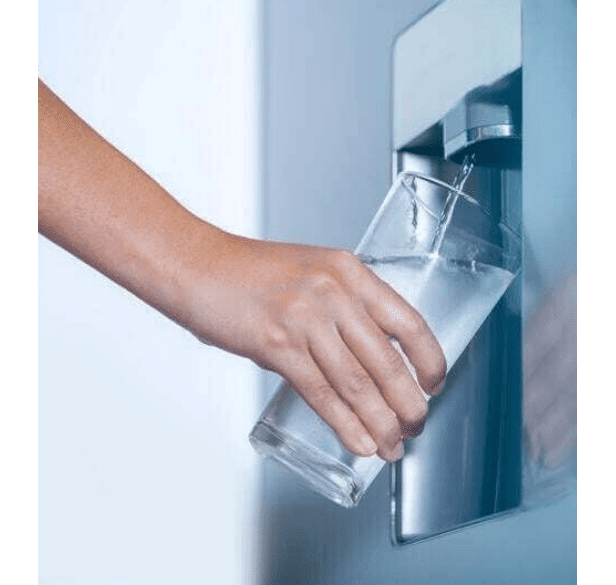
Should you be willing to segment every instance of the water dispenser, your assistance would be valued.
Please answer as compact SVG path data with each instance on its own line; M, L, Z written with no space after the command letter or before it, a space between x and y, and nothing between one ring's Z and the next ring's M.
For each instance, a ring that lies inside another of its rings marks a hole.
M407 443L405 457L391 467L391 531L394 544L410 543L529 507L541 492L548 499L570 488L575 455L565 456L558 470L549 469L540 480L528 446L528 418L533 406L529 394L524 349L537 307L556 285L558 278L548 274L558 230L537 227L546 204L536 189L537 159L527 156L537 146L539 129L525 120L527 103L534 121L536 99L529 100L522 57L522 2L448 0L436 6L399 36L393 50L393 176L402 171L418 171L450 184L465 157L474 156L475 166L464 188L498 221L503 221L524 237L525 251L522 272L452 369L442 394L431 401L429 416L422 434ZM566 242L575 226L569 214L560 226ZM575 195L569 191L560 195L565 209L571 209ZM573 273L571 261L560 261L565 273Z

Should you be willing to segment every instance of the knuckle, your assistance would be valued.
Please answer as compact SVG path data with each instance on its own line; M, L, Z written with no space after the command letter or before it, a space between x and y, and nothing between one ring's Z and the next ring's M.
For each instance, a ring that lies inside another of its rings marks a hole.
M279 352L288 349L291 345L291 341L289 333L287 329L283 327L275 325L271 325L261 331L261 336L260 345L269 352Z
M363 285L369 285L372 281L372 273L355 254L347 250L334 250L332 258L332 264L345 280L349 280L355 283L360 283Z
M336 405L337 401L331 387L325 382L312 385L308 393L307 397L309 401L320 414L325 414L329 412L335 415L337 412Z
M403 359L399 353L392 348L389 348L382 356L380 361L391 375L397 378L405 377L409 375L409 371Z
M341 287L338 281L333 274L325 270L316 270L310 274L307 280L307 288L311 294L317 297L330 297L341 292Z
M355 269L361 263L355 254L348 250L342 249L337 249L332 252L333 263L340 269L344 271L351 269Z
M283 299L282 310L281 312L283 321L289 324L298 321L302 321L306 316L309 313L311 304L304 287L288 292Z
M367 392L374 388L374 384L372 380L366 372L358 369L354 369L349 376L347 388L345 389L351 399L355 399L366 396Z
M402 429L400 421L396 415L392 410L388 410L387 412L382 414L379 418L379 423L376 431L384 442L393 446L397 443L402 435Z
M406 336L410 338L414 338L428 336L433 337L432 333L424 318L416 311L413 310L408 318L404 320L404 328Z

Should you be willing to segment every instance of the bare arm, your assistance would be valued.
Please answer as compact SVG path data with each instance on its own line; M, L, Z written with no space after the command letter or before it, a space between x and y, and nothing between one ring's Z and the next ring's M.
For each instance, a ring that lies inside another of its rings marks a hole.
M193 216L149 177L78 117L39 80L39 232L86 262L178 322L185 324L185 318L178 309L178 299L183 285L180 281L186 267L182 264L196 247L214 248L225 234Z
M166 315L205 342L249 358L261 366L280 373L339 435L347 447L361 456L375 453L392 460L402 456L400 438L420 432L427 410L419 388L388 339L395 337L416 369L420 386L428 393L438 392L445 374L445 360L438 343L420 315L349 252L320 247L285 244L248 239L225 232L191 214L140 169L95 132L39 81L39 231Z

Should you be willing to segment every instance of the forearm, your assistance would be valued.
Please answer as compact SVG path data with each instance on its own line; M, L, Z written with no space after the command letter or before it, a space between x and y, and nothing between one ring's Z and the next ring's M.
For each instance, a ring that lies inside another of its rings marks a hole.
M191 214L139 168L95 132L39 81L39 232L92 266L176 321L186 325L178 297L182 295L191 260L198 249L199 262L207 261L207 250L214 251L228 235Z

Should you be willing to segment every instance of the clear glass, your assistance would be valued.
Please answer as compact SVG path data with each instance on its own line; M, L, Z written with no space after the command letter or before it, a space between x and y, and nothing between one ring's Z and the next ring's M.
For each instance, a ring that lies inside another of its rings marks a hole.
M404 172L399 174L355 252L378 276L387 282L422 314L441 344L450 369L513 280L519 268L520 239L506 226L493 220L473 198L445 183L416 172ZM376 455L368 458L357 456L346 450L330 427L295 393L289 384L282 382L250 433L250 440L256 451L275 460L295 473L302 483L344 507L355 507L386 462Z

